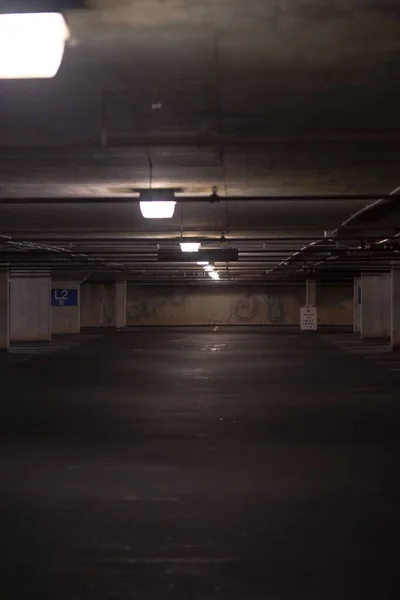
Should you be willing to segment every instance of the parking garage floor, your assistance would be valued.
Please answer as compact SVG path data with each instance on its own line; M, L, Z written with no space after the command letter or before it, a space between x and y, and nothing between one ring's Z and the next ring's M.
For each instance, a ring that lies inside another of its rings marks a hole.
M341 341L349 333L338 332L338 343L332 343L332 334L301 334L295 329L210 328L173 328L115 331L71 347L1 368L0 551L3 598L68 600L107 599L152 600L316 600L396 597L398 510L398 440L400 372L382 363L381 353L348 352Z

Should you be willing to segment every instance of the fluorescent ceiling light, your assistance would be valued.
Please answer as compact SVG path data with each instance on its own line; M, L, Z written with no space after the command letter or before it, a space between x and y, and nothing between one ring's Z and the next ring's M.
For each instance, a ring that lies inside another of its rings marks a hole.
M176 201L140 201L140 209L143 217L149 219L168 219L173 217L175 209Z
M0 14L0 79L52 78L57 74L63 58L66 41L69 37L69 30L61 13L18 13L16 14Z
M209 275L213 280L219 280L220 278L220 276L218 272L210 272Z
M208 261L200 261L196 263L198 264L197 265L201 266L205 266L209 265Z
M206 265L204 268L204 269L206 272L210 272L214 271L214 266L210 265Z
M200 249L201 243L197 242L181 242L180 245L182 252L196 252Z

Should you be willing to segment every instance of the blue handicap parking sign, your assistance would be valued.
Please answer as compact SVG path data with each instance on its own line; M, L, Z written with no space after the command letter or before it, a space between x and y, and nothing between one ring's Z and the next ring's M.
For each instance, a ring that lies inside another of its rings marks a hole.
M78 289L51 289L51 305L58 307L69 307L78 306Z

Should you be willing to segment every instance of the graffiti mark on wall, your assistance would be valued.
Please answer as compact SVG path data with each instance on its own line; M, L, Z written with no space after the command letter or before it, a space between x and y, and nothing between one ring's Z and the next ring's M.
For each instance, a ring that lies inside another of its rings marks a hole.
M163 292L158 289L154 290L150 289L144 298L142 294L141 296L132 299L128 304L128 319L137 322L143 319L148 319L159 314L163 309L170 305L174 307L183 307L185 303L186 295L181 293L177 293L172 290L167 290Z
M128 319L134 322L138 321L143 318L147 318L147 307L145 299L139 300L141 299L136 299L128 304L127 313Z
M278 325L292 319L290 296L278 293L274 290L268 293L265 288L252 291L236 288L232 293L218 292L211 294L207 291L182 288L177 289L149 288L132 288L128 301L128 317L130 324L268 324L274 324ZM295 313L297 315L297 306L293 304Z
M240 321L247 322L252 321L256 316L259 311L260 305L258 298L255 296L247 293L244 297L240 298L236 305L234 312L234 318Z

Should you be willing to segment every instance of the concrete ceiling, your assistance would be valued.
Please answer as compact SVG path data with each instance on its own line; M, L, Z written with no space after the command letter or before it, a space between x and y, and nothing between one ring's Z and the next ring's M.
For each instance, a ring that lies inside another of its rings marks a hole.
M400 221L396 198L352 222L322 244L307 245L334 230L373 200L348 201L349 194L387 195L400 185L400 80L397 73L400 60L400 5L391 0L246 0L90 0L86 9L67 12L72 38L58 77L49 81L0 81L0 232L16 241L62 246L77 254L97 257L122 266L117 276L139 281L198 281L204 278L194 265L159 265L156 261L157 247L176 245L181 233L201 238L205 247L217 244L222 232L240 252L240 262L222 270L227 280L264 281L302 277L310 269L325 277L348 277L362 269L387 269L397 254L396 236ZM137 204L120 201L128 188L149 186L151 163L153 187L183 187L185 195L209 195L216 185L220 196L341 195L340 201L224 202L216 204L186 203L171 222L145 222L140 216ZM37 264L60 273L86 272L96 278L115 277L118 270L106 264L85 264L83 258L65 264L49 252L39 256L37 247L13 247L3 238L2 261L23 268ZM83 201L56 205L54 198L79 197ZM87 204L94 197L109 197L108 203ZM285 260L304 247L298 259ZM42 198L43 202L27 202L29 198Z

